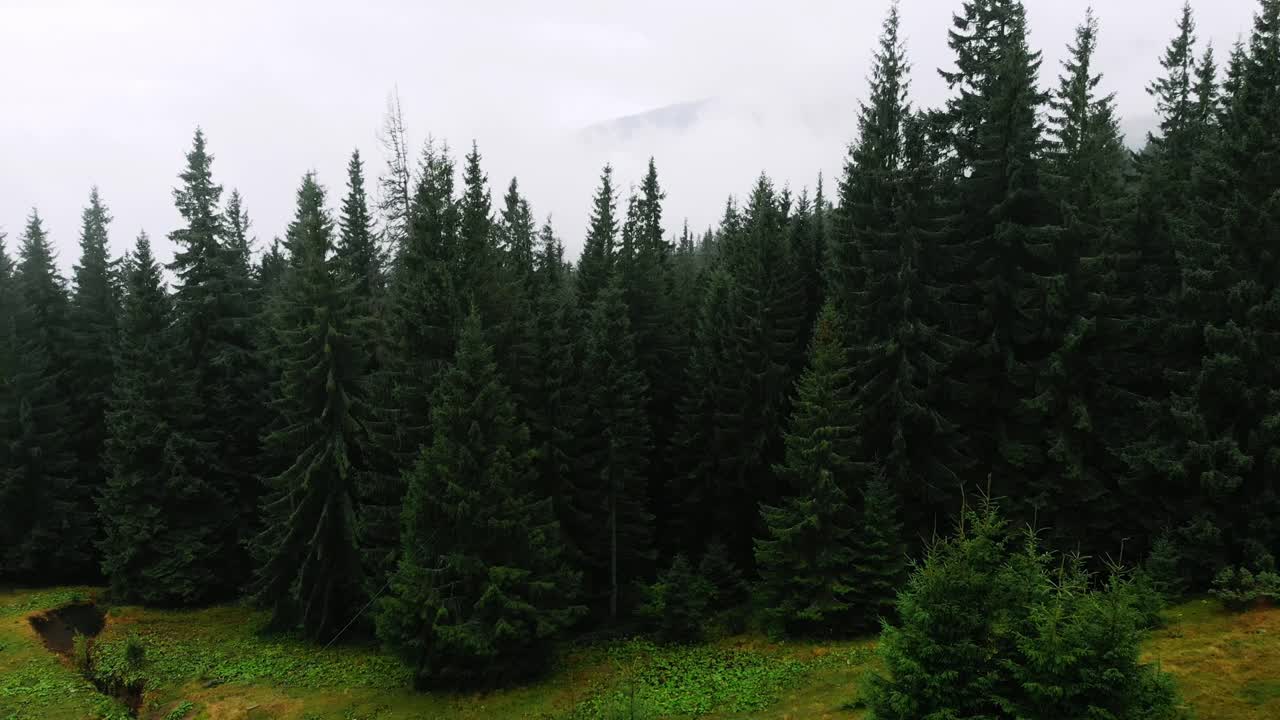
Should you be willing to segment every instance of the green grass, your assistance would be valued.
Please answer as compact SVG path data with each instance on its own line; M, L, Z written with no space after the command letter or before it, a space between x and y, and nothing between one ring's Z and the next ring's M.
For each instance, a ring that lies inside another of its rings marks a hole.
M108 612L106 628L93 647L95 671L100 677L147 684L142 716L148 720L299 720L528 718L534 720L595 720L677 718L776 720L808 718L851 720L863 717L856 692L874 657L870 642L826 643L774 642L761 637L737 637L695 647L662 647L640 638L571 650L541 683L485 694L415 693L408 689L409 674L395 659L372 648L320 648L294 638L263 634L265 615L247 607L221 606L201 610L169 611L117 606ZM1280 717L1280 610L1259 609L1243 614L1226 613L1216 601L1194 601L1170 610L1168 626L1151 634L1145 656L1175 675L1185 697L1203 720L1257 720ZM101 695L64 660L46 651L30 626L30 615L93 597L93 587L0 592L0 720L124 720L124 708Z
M93 596L93 588L63 588L37 591L0 591L0 720L120 720L129 717L124 707L98 693L92 684L43 647L27 619L34 613L80 601Z

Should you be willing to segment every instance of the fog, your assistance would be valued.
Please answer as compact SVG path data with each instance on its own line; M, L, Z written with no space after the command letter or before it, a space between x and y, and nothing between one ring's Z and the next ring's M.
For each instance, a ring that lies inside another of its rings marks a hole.
M622 2L581 0L434 2L121 2L0 0L0 228L12 253L30 208L38 207L66 269L76 260L80 210L95 183L112 211L112 250L125 251L141 228L151 233L163 261L172 254L166 235L179 223L171 195L195 126L204 127L214 158L215 181L242 192L260 245L285 231L301 174L314 168L337 206L344 188L346 159L354 147L363 151L371 177L384 167L378 136L388 97L397 89L415 148L429 135L450 143L457 156L478 141L497 206L511 176L517 175L539 218L550 216L573 256L582 243L592 192L603 163L613 163L624 189L637 180L651 154L667 191L667 230L675 232L685 218L698 230L717 220L727 195L744 193L761 170L796 190L813 185L820 171L834 184L855 131L856 110L888 0L767 2L736 0ZM1152 103L1144 88L1159 73L1158 58L1172 35L1181 0L1095 0L1103 31L1098 63L1133 134L1152 124ZM902 0L903 28L913 66L913 99L918 106L937 106L948 94L936 70L951 63L945 35L960 0ZM1026 0L1034 46L1045 52L1041 84L1054 84L1066 46L1089 3L1085 0ZM1249 29L1255 0L1195 2L1201 42L1213 41L1223 62L1230 44Z

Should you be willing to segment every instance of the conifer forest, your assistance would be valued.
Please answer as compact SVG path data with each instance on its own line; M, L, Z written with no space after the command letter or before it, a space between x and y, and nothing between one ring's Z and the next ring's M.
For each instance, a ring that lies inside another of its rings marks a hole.
M795 640L877 638L874 671L848 695L869 718L903 720L979 718L1159 720L1190 717L1176 681L1139 651L1166 603L1206 597L1243 612L1280 596L1280 0L1257 0L1253 22L1230 49L1199 41L1193 8L1154 20L1170 39L1148 88L1160 123L1146 138L1126 138L1096 52L1108 42L1104 12L1083 15L1061 67L1043 64L1019 0L955 0L954 20L946 41L948 101L928 108L912 99L912 58L895 5L884 20L877 51L850 79L867 78L841 174L797 189L762 174L705 229L665 214L661 156L637 179L601 167L586 228L545 223L517 180L488 176L481 145L409 144L398 105L386 116L382 146L351 153L345 177L300 176L293 219L274 241L254 240L246 198L218 181L217 138L197 128L188 148L173 148L172 201L182 222L161 229L177 252L163 263L144 232L122 257L111 256L111 187L93 188L84 203L78 258L64 275L38 209L0 241L0 582L2 587L95 586L109 604L171 611L248 604L268 619L262 633L296 637L311 647L372 646L396 660L415 692L496 690L538 681L573 647L621 636L687 646L745 632ZM569 258L563 238L583 234L581 255Z

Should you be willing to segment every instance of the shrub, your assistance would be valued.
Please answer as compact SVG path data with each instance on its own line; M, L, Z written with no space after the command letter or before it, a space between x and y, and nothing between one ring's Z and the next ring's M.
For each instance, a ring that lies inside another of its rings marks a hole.
M1227 608L1237 611L1248 609L1261 600L1280 601L1280 576L1271 571L1262 571L1255 573L1244 567L1237 568L1229 566L1222 569L1215 578L1211 594L1221 600Z
M653 625L660 639L667 642L696 642L702 638L708 610L714 591L712 584L698 573L694 569L683 555L676 555L670 568L663 573L649 590L648 602L640 608L641 615L647 617Z
M82 634L77 633L73 636L72 653L71 658L73 664L80 672L86 676L92 675L93 665L91 642L89 638Z
M141 638L134 632L130 632L125 639L124 650L124 657L126 665L130 670L136 670L142 666L145 661L146 653L146 648Z
M897 599L898 623L886 627L878 650L887 673L871 675L866 698L876 720L977 717L993 720L1060 720L1064 718L1125 718L1129 720L1172 720L1183 715L1170 678L1138 659L1144 624L1139 593L1130 577L1117 572L1098 590L1078 558L1060 558L1041 550L1034 533L1028 532L1021 543L1013 543L1003 520L989 501L978 510L965 512L957 535L934 544Z

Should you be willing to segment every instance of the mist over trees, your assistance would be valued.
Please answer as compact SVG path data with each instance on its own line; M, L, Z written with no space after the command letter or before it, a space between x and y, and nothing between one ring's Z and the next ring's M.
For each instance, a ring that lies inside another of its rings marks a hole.
M32 210L18 238L0 237L0 581L29 584L103 581L120 600L178 607L246 596L270 610L274 626L329 643L355 620L415 667L419 686L464 686L517 679L542 669L559 640L598 629L647 627L666 640L696 640L715 618L757 621L778 634L831 637L875 632L885 618L889 676L878 686L876 717L918 717L959 707L1010 717L1035 704L1051 663L1020 642L1053 631L1026 607L1053 607L1083 623L1062 653L1109 658L1128 685L1102 698L1088 677L1060 677L1064 718L1090 699L1122 718L1138 693L1165 708L1168 688L1136 663L1136 582L1120 562L1166 593L1210 590L1216 579L1274 572L1280 532L1280 0L1260 0L1251 31L1221 59L1197 39L1191 6L1170 22L1172 37L1150 88L1161 122L1138 152L1127 151L1095 52L1111 39L1092 12L1083 18L1062 68L1043 68L1018 0L965 1L948 36L950 101L936 109L914 105L897 7L886 19L841 176L795 190L762 175L703 232L664 215L660 157L637 179L602 169L586 229L542 223L515 178L492 185L477 143L461 154L436 140L411 149L397 103L388 115L380 170L354 151L344 179L301 178L294 221L270 245L254 238L247 199L217 183L213 141L197 128L174 187L176 256L162 268L144 232L124 258L108 257L110 188L89 192L73 277L60 276L39 212ZM995 635L1001 686L942 701L912 659L940 634L922 608L965 583L967 562L985 574L970 611L1006 587L1020 591L1018 639L980 618L954 619L976 648ZM1109 613L1125 620L1123 639L1087 631ZM584 231L582 255L570 263L560 238ZM1020 550L1007 527L1035 529ZM1055 551L1073 559L1059 572L1045 558Z

